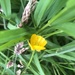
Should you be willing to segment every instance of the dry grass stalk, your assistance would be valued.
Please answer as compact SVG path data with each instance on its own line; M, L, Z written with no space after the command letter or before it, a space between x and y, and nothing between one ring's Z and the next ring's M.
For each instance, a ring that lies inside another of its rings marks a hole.
M33 10L34 10L36 2L38 1L36 0L29 0L29 1L25 8L24 7L24 12L23 12L21 21L19 25L19 27L22 27L22 23L24 22L27 23L30 15Z

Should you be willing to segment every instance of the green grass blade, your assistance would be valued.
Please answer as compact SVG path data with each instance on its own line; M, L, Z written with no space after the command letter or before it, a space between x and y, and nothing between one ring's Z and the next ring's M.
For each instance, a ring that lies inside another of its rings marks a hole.
M70 36L74 37L75 39L75 23L69 22L61 24L59 24L54 26L54 28L58 29L63 31Z
M28 33L24 28L20 28L18 29L9 30L1 31L0 34L0 43L2 43L15 39L23 36L28 34Z
M34 13L34 17L36 24L36 25L40 25L39 24L43 16L47 9L51 6L52 2L52 0L47 0L43 1L45 0L40 0L38 4Z
M10 48L10 47L15 45L15 44L25 40L25 37L20 37L22 38L18 38L10 41L2 45L0 45L0 51L4 51L6 49Z
M4 13L6 16L10 16L11 14L11 4L10 0L0 0L0 3Z
M35 64L38 69L40 73L40 75L45 75L40 64L39 60L38 59L38 55L36 53L34 57Z

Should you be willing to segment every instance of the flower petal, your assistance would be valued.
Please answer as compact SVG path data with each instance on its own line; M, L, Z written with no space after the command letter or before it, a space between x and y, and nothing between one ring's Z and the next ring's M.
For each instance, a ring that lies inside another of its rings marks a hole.
M40 43L42 39L42 37L37 35L37 38L36 45L40 45Z
M28 40L29 47L30 45L31 50L34 50L32 46L29 42Z
M42 38L39 44L41 46L45 46L47 43L47 41L43 38Z
M34 33L31 37L30 41L31 45L35 45L35 44L37 40L37 35L35 34Z
M39 52L40 51L45 49L45 47L34 45L36 46L33 46L34 49Z

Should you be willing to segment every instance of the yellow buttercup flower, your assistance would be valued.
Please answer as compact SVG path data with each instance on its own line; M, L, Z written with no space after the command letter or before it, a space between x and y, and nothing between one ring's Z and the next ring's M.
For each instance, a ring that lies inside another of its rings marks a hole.
M33 34L30 39L29 46L32 48L30 49L34 51L35 50L39 52L40 51L45 49L45 47L44 47L47 43L47 41L45 40L46 39L41 36L34 34Z

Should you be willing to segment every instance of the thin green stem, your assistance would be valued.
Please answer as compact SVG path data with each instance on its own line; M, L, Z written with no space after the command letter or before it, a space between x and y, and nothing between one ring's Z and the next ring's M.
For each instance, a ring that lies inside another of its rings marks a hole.
M70 64L71 65L75 65L75 63L71 62L70 63L64 62L59 62L60 65L66 65Z
M14 64L14 71L15 75L16 75L16 65L17 55L15 55Z
M58 31L45 35L46 37L44 38L47 38L51 36L56 34L64 32L61 30L59 31Z
M24 10L24 5L22 0L20 0L23 10Z
M10 23L15 24L17 24L9 18L5 17L4 14L0 14L0 16L6 20L8 20Z
M6 23L6 22L4 18L3 17L3 21L4 25L3 24L5 30L6 28L7 30Z
M24 71L23 70L23 74L27 72L26 71L30 65L32 61L35 51L33 51L30 59Z

